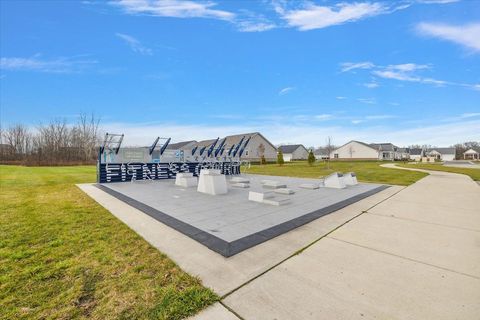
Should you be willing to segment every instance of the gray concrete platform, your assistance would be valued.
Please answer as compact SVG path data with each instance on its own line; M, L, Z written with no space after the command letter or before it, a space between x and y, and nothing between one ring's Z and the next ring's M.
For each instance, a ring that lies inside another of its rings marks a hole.
M229 186L229 194L214 196L198 193L195 188L183 188L175 185L173 180L137 181L133 183L112 183L96 185L102 190L138 209L167 225L196 240L216 252L228 257L282 234L378 192L386 188L386 186L375 184L361 184L343 189L336 189L322 188L315 190L300 189L300 185L307 183L316 183L316 179L307 179L284 177L268 177L285 185L295 191L295 195L289 195L290 200L288 204L279 207L248 201L248 192L252 190L264 190L261 182L266 176L254 175L248 175L251 187L247 189L239 189Z

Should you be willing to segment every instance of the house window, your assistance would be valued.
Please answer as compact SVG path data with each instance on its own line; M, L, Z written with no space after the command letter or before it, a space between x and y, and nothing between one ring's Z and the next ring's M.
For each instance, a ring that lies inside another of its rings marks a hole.
M249 151L247 149L245 152L246 157L247 156L249 155Z
M339 158L339 154L337 153L335 153L334 156L335 159L338 159Z

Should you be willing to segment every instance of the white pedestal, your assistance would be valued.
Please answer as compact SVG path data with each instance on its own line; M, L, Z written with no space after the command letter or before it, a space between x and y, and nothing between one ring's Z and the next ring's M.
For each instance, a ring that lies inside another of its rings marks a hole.
M349 173L344 174L343 178L346 185L349 186L357 185L358 183L356 176L357 175L353 172L349 172Z
M197 186L198 182L196 177L193 177L193 174L187 175L184 173L180 174L179 172L176 176L175 183L175 185L187 188L189 187L193 187Z
M200 170L200 176L197 189L198 192L214 195L226 194L228 192L227 185L226 177L220 173L220 170L214 169Z
M346 187L345 182L342 175L336 172L331 174L324 179L324 183L325 187L330 188L340 188L342 189Z

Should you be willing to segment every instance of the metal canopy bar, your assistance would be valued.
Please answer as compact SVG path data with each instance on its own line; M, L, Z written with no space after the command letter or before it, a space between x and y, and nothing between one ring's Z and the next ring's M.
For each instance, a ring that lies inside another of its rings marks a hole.
M223 148L226 141L226 138L224 138L217 149L215 151L214 156L217 157L219 153L220 151L221 153L222 148Z
M114 134L106 133L105 136L102 146L100 148L100 153L102 154L105 150L106 149L115 151L115 154L118 154L121 145L124 137L124 134Z
M155 141L154 141L152 145L149 149L149 154L151 155L153 152L157 144L160 139L160 137L157 137Z
M207 156L210 157L215 147L215 146L219 140L219 136L212 144L209 149L207 153Z
M160 155L164 155L163 154L171 140L171 138L168 138L167 140L161 148L160 151Z
M235 143L234 145L233 143L227 154L229 156L230 156L232 152L235 147Z
M250 136L245 143L242 149L240 150L239 157L241 157L243 153L251 138Z
M237 153L245 138L245 137L244 135L236 147L233 153L233 157L235 157Z

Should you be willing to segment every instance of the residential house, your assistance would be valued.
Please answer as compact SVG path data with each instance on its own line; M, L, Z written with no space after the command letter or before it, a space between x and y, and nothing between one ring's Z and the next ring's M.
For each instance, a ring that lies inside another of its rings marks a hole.
M282 151L284 160L285 162L296 160L305 160L308 158L308 154L309 152L304 146L300 144L295 144L297 145L283 145L278 147L278 149Z
M466 160L480 160L480 147L474 147L469 149L463 153L463 158Z
M329 159L329 157L328 150L325 148L318 148L314 150L314 153L316 160L322 160Z
M428 148L424 150L424 153L426 157L434 158L435 160L446 161L451 161L455 159L456 153L456 149L453 147L449 148L441 147L438 148L437 147L433 148Z
M391 161L395 160L408 159L408 149L404 148L400 148L390 143L376 143L368 144L363 142L352 140L331 152L330 157L333 159L346 160L350 159L355 160L387 160Z
M423 149L421 148L410 148L409 151L409 159L412 160L417 161L421 161L423 156Z
M275 146L259 132L255 132L251 133L247 133L227 136L225 143L225 150L229 150L232 146L236 146L243 140L242 144L243 146L250 137L249 142L246 147L242 155L241 160L260 161L262 154L267 161L276 161L277 157L277 150ZM208 147L217 139L211 139L209 140L204 140L196 143L195 146L199 146L200 148L204 146ZM223 139L222 137L219 141L219 144Z

